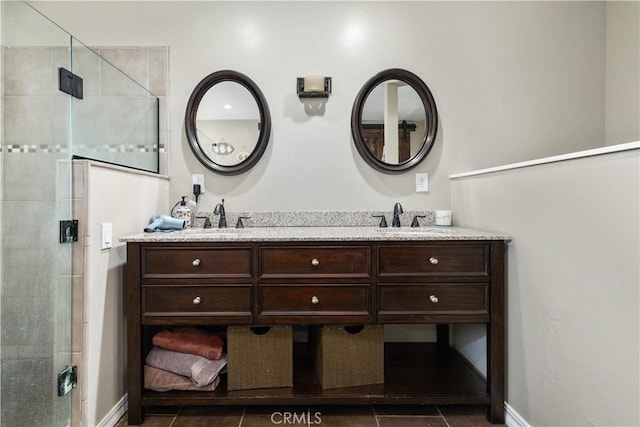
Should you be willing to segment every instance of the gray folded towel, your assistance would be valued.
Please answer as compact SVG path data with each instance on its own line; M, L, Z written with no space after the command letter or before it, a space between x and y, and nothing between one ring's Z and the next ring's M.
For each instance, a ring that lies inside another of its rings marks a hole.
M190 378L147 365L144 365L144 387L147 389L162 392L174 390L203 391L214 391L220 383L220 377L215 378L211 384L203 387L196 387Z
M184 376L189 377L197 387L202 387L210 384L216 379L220 372L226 365L226 354L217 360L210 360L201 356L177 352L158 347L154 347L147 356L146 361L148 365Z

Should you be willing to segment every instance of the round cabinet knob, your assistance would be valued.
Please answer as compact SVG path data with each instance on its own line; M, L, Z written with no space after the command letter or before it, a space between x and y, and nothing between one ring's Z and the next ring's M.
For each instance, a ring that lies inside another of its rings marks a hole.
M438 259L434 257L430 257L429 260L430 263L434 265L437 265L439 261L438 260Z
M311 299L312 304L318 304L319 302L319 298L317 296L313 296Z
M311 264L314 266L318 266L320 263L318 259L314 258L313 260L312 258Z
M439 299L434 295L430 295L429 298L432 303L438 303Z
M199 305L201 302L201 297L197 296L193 299L193 304L195 305Z
M200 259L195 259L192 261L192 265L195 267L199 266L201 262Z

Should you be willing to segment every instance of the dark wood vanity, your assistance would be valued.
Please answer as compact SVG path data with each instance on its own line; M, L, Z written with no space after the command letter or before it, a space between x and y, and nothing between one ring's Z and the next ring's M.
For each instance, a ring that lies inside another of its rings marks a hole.
M489 421L504 423L505 351L505 240L335 240L165 241L127 240L128 390L128 424L141 424L146 406L172 405L387 404L487 404ZM224 378L216 392L154 392L143 388L143 366L153 332L164 326L187 325L224 326L235 325L303 325L438 324L436 343L386 343L384 350L385 384L323 390L316 377L306 343L295 343L293 354L293 387L269 389L227 391ZM449 344L449 323L478 323L487 325L487 381Z

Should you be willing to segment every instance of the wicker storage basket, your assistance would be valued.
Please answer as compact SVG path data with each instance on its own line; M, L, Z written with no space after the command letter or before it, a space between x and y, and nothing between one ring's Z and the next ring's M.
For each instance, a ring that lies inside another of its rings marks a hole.
M293 370L292 349L293 343L291 326L273 326L269 328L234 327L227 327L227 341L228 367L227 390L234 390L264 388L291 387L293 383Z
M382 325L368 325L361 328L352 328L334 325L330 326L312 327L310 331L310 343L312 347L312 356L315 369L323 389L347 387L376 384L384 383L384 341Z

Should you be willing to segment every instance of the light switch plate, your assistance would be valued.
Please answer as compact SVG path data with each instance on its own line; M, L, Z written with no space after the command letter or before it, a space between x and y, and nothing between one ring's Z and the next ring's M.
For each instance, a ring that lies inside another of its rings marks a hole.
M416 193L417 192L428 192L428 173L416 173L415 178Z
M112 247L112 223L101 223L101 250L106 249L108 249Z

